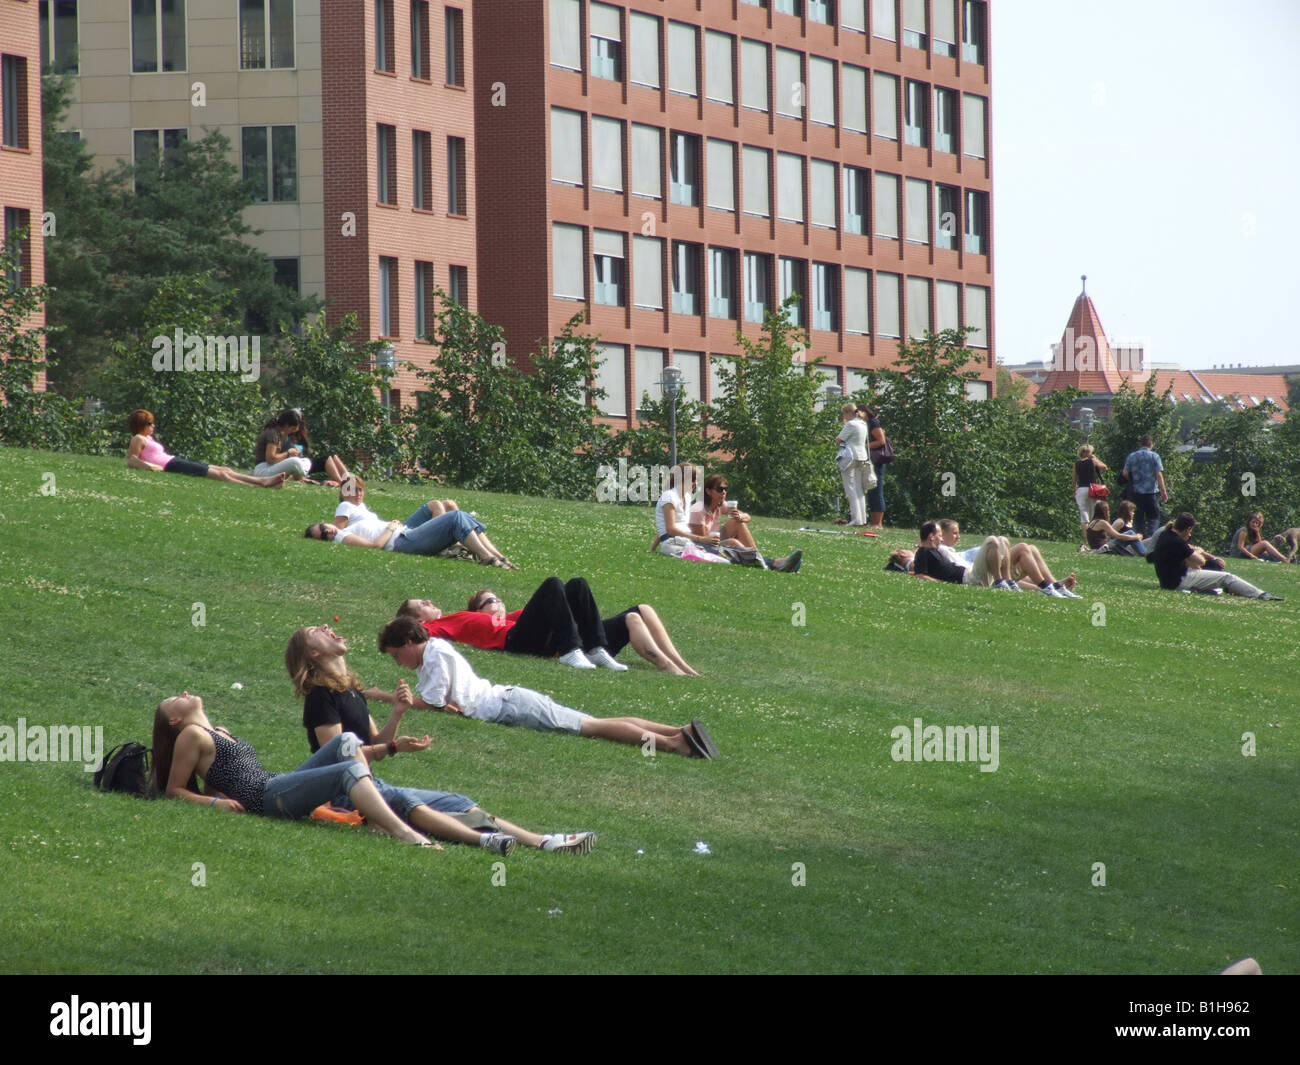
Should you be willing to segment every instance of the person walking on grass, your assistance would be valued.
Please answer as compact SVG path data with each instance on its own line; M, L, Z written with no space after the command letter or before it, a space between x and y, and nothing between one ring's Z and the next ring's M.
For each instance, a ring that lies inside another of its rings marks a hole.
M379 634L378 647L399 665L418 672L417 697L412 697L404 680L395 694L419 709L440 710L483 721L547 731L561 731L637 746L650 741L657 748L688 757L713 758L718 750L700 720L678 728L634 717L598 718L561 705L544 695L523 687L495 685L477 675L463 656L446 640L429 637L422 624L411 617L399 617L390 622Z
M1139 524L1143 530L1143 535L1148 538L1153 535L1160 521L1160 506L1168 501L1168 495L1161 458L1152 448L1153 439L1149 433L1139 439L1139 448L1127 456L1123 468L1123 473L1129 482L1131 499L1138 507Z

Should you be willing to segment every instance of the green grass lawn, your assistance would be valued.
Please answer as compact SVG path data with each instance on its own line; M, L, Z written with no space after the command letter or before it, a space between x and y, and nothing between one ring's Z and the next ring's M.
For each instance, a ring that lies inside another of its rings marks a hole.
M674 561L648 553L652 510L448 491L480 514L519 572L306 542L302 528L332 512L333 492L295 485L279 493L126 469L122 461L0 450L0 725L102 724L106 746L131 738L147 743L156 702L185 688L203 695L211 718L254 744L270 770L290 769L308 754L300 710L282 663L294 627L328 621L351 640L350 662L368 683L390 688L403 673L374 650L376 632L408 594L458 609L474 589L490 584L515 609L546 575L586 575L607 612L650 601L702 679L664 677L626 650L630 673L580 672L543 660L465 649L476 670L496 682L529 685L589 713L706 721L723 753L713 764L590 740L411 712L402 731L433 734L433 748L382 764L393 783L460 790L506 818L542 830L595 828L600 843L586 859L518 851L501 866L482 850L418 851L358 829L275 821L95 792L80 764L0 762L0 970L11 972L1207 972L1250 953L1270 972L1300 972L1300 882L1296 876L1300 567L1239 563L1237 571L1288 600L1269 604L1161 592L1143 560L1076 556L1072 544L1040 545L1058 576L1077 569L1083 602L931 585L881 571L888 548L913 543L912 531L891 531L879 540L797 533L798 522L756 520L760 546L773 555L802 546L806 562L797 576ZM998 771L967 762L894 762L890 731L919 717L927 724L999 726ZM383 517L404 518L429 490L375 483L367 500Z

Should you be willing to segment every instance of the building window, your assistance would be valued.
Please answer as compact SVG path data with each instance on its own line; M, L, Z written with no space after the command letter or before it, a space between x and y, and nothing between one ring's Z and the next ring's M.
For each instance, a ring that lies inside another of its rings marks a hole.
M623 52L620 9L607 4L593 2L589 7L590 45L590 72L592 77L621 82L623 78Z
M967 189L965 196L965 250L972 254L985 254L987 250L986 239L987 193Z
M896 141L898 137L897 114L897 101L898 79L894 76L875 72L873 76L873 131L875 136Z
M583 163L582 116L579 112L556 108L551 108L551 177L554 182L579 187L583 185Z
M736 252L730 249L710 248L710 298L709 313L712 318L735 319L735 280Z
M765 254L747 252L744 257L745 279L745 320L762 324L771 309L771 272L772 256Z
M432 141L430 132L417 130L412 132L412 206L418 210L433 210L432 173Z
M786 153L777 153L777 209L778 219L800 223L804 222L804 188L803 157Z
M677 22L670 22L668 37L668 66L669 88L671 92L693 97L698 95L697 68L697 34L694 26Z
M674 240L672 267L673 311L680 314L695 315L699 313L700 277L700 245Z
M778 47L775 53L775 82L776 94L775 99L776 113L780 116L798 119L802 117L804 96L806 92L803 74L803 57L801 53Z
M867 171L858 167L845 166L843 173L843 229L845 233L862 234L867 233L867 196L868 192Z
M25 149L29 147L29 107L27 57L6 54L0 57L0 102L3 108L2 134L4 146Z
M936 87L934 91L934 119L935 139L934 146L937 151L955 154L957 141L957 93L953 90Z
M395 49L394 14L393 7L395 0L374 0L375 38L375 70L395 73Z
M242 127L241 139L244 180L251 183L253 202L297 202L297 187L296 126L259 127Z
M870 331L869 305L870 301L870 272L864 269L852 267L844 267L844 327L846 333L869 335Z
M699 202L699 192L698 188L700 144L698 136L672 132L670 142L671 153L670 198L671 203L689 206L697 206Z
M185 0L131 0L132 72L182 71L186 69L186 29Z
M735 40L732 36L712 31L705 31L705 75L706 97L710 100L728 105L734 105L734 66L733 53Z
M554 222L553 227L553 257L552 270L554 286L553 295L558 298L573 300L586 300L585 280L584 228Z
M866 133L870 130L867 119L868 107L867 84L867 73L865 69L847 64L841 64L842 102L841 121L844 129L857 132Z
M596 344L597 361L595 379L595 387L604 392L604 398L597 401L597 411L604 416L625 417L627 413L626 388L627 366L627 349L625 345Z
M445 47L446 85L463 87L465 83L465 63L463 10L449 7L445 9Z
M379 335L383 337L394 337L398 335L398 259L387 257L379 257Z
M664 307L663 278L663 239L635 235L633 239L633 294L636 307L661 311Z
M659 90L661 84L660 63L660 18L638 12L629 12L629 68L630 80L635 84Z
M660 348L639 347L635 348L635 381L634 394L637 398L637 415L643 414L646 408L643 401L647 396L651 402L659 402L662 398L662 373L665 363L666 351Z
M963 0L962 9L962 61L983 65L985 61L985 50L986 4L980 0Z
M591 117L592 158L592 186L597 189L621 193L624 189L623 142L623 121L597 116Z
M986 155L985 142L985 122L986 102L983 97L966 94L963 98L963 155L975 158L984 159Z
M78 25L76 0L41 0L39 8L40 43L42 72L77 74L78 70Z
M31 249L30 212L24 208L4 207L4 239L5 247L14 257L13 265L6 278L9 290L32 285L31 266Z
M612 306L624 306L625 257L623 233L598 229L593 231L593 299L596 304Z
M806 263L801 260L782 257L779 261L779 280L778 298L782 307L791 295L799 297L785 313L790 324L802 327L806 324L804 310L805 301L808 291L806 280Z
M655 127L633 124L632 129L632 190L635 195L655 200L662 200L662 130Z
M769 90L768 45L750 40L743 40L741 44L741 101L744 108L765 113L769 110Z
M808 60L809 78L808 94L809 98L809 119L815 124L833 127L836 123L835 65L831 60L813 56Z
M941 332L945 330L958 328L960 324L959 312L960 287L956 282L937 281L935 288L935 332Z
M743 210L745 214L766 218L770 217L771 207L770 184L770 150L746 146L742 150L743 175Z
M812 225L826 228L835 228L837 224L837 189L836 168L833 162L815 159L809 161L809 196Z
M910 338L920 338L931 329L931 323L929 299L930 285L929 279L909 276L906 280L908 334Z
M777 13L785 14L797 17L802 16L803 12L803 0L775 0L774 9Z
M467 176L466 143L462 137L447 137L448 214L458 216L467 216Z
M396 149L396 128L390 125L377 124L377 159L377 202L392 205L397 203Z
M707 190L706 203L710 208L735 213L735 157L736 145L728 141L709 139L707 143Z
M291 258L275 258L271 260L273 271L273 283L295 293L300 292L300 262L297 257Z
M808 0L807 7L807 16L809 21L829 25L834 23L833 0Z
M872 30L873 36L890 41L896 41L897 33L895 9L895 0L872 0Z
M911 146L927 147L928 116L927 115L928 87L923 83L907 79L905 84L904 129L904 142Z
M448 298L454 303L462 307L468 307L469 299L468 268L463 265L450 265L448 269Z
M935 185L935 203L937 219L935 246L940 249L957 250L957 234L959 230L959 190L955 187L943 185Z
M899 180L898 176L878 173L875 176L875 195L876 237L897 240L899 235L898 222L898 204Z
M937 54L952 57L956 55L956 39L955 0L933 0L932 11L932 50Z
M411 77L418 80L430 80L431 72L430 61L431 49L429 0L412 0L410 7Z
M294 67L294 15L293 0L239 0L241 69L290 68Z
M965 326L974 327L974 332L969 334L967 342L970 347L988 348L987 324L988 316L988 297L989 291L986 287L967 285L965 292Z
M550 65L579 72L582 68L581 58L582 54L580 28L580 0L549 0L549 25Z
M136 130L133 134L133 160L136 166L135 192L141 192L141 175L156 176L160 168L174 166L188 137L188 130L179 128L163 130ZM160 133L161 137L161 154L160 149Z
M927 181L907 178L905 182L906 238L909 243L930 244L930 189Z
M900 275L878 272L876 276L876 336L895 338L900 337Z
M926 0L903 0L903 44L907 47L923 50L927 48L928 40L926 30Z
M838 327L836 280L838 271L834 264L814 263L812 283L812 328L825 331L835 331Z
M433 263L416 260L414 267L414 330L416 338L424 339L433 331L435 324L433 313L434 273Z

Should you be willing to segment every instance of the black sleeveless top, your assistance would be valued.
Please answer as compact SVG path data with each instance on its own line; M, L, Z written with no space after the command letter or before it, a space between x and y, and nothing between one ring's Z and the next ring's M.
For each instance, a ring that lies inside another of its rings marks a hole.
M1095 461L1092 457L1084 460L1079 460L1074 463L1077 482L1080 487L1089 485L1099 480L1096 470Z
M215 754L204 780L207 790L221 792L228 798L236 800L250 813L262 813L265 785L273 776L262 767L252 746L246 742L212 729L206 729L213 738L215 746Z

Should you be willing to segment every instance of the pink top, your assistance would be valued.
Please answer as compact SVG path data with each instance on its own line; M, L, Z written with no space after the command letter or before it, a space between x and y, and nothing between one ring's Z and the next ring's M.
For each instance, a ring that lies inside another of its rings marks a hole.
M144 444L139 457L147 463L161 467L165 467L175 457L168 454L156 439L149 437Z

